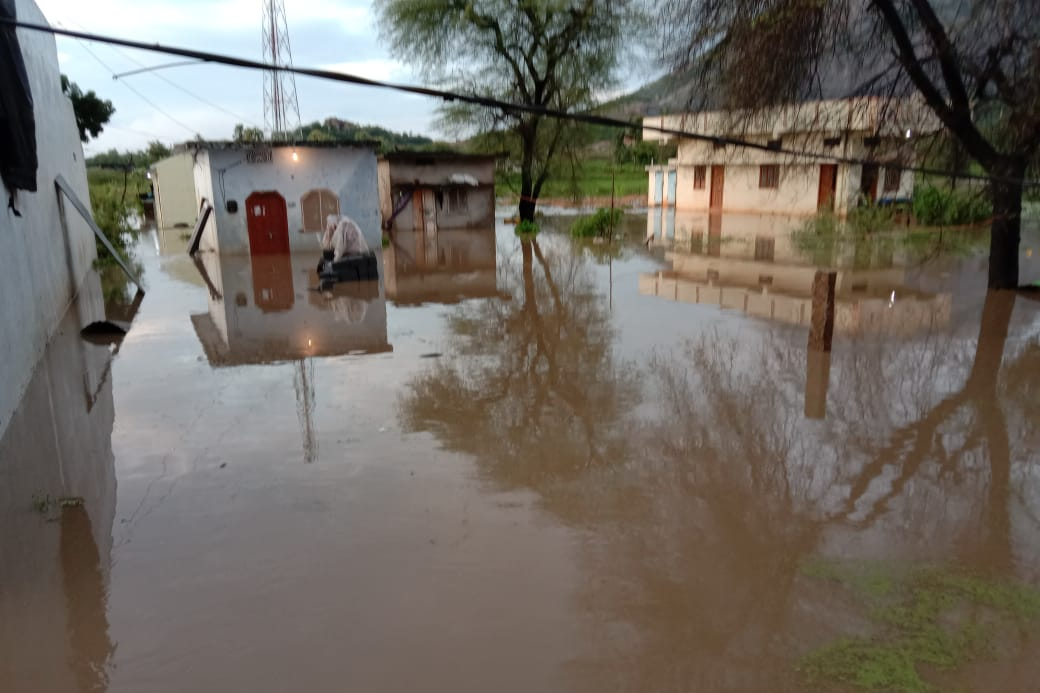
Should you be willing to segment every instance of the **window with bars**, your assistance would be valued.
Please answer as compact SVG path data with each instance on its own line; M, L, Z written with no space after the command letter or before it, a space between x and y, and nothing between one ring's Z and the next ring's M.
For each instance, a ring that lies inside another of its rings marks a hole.
M760 165L759 188L766 189L779 189L780 168L778 164Z
M701 190L706 188L706 183L707 167L703 165L699 166L695 166L693 170L693 189Z
M883 192L897 192L900 186L902 170L897 166L895 165L890 165L885 168L883 187Z
M449 189L448 194L448 208L451 213L462 213L468 211L468 192L466 188L458 187Z

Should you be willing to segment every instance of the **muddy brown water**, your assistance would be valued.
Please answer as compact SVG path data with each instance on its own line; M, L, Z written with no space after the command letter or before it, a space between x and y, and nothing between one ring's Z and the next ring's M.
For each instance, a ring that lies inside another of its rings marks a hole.
M181 254L176 237L150 231L136 248L149 291L124 341L110 347L80 340L77 309L70 310L0 444L0 692L361 691L755 691L846 690L805 676L805 656L843 637L884 637L854 594L820 578L818 566L933 566L1028 587L1040 581L1040 301L985 294L985 253L952 241L911 251L898 246L801 249L776 218L662 219L652 214L628 217L624 244L579 244L550 228L530 243L500 223L496 232L443 232L435 238L403 236L383 254L380 283L313 292L315 258L204 258L199 267ZM1039 677L1035 621L1024 621L985 655L943 670L917 667L926 680L966 690L1034 691ZM838 271L832 354L807 352L814 261ZM1023 241L1022 276L1039 279L1040 237L1033 231ZM565 230L566 215L546 222Z

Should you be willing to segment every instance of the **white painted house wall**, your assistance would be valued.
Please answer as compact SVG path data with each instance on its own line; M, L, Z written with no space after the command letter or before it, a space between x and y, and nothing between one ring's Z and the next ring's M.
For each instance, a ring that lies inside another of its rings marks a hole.
M709 210L712 166L724 166L722 212L810 215L817 212L821 163L838 165L834 209L841 215L857 204L862 168L859 164L840 163L839 159L873 159L880 165L877 199L907 199L913 194L913 173L903 171L896 191L883 191L886 162L899 160L905 165L913 165L913 149L905 134L934 126L916 102L909 102L900 112L900 125L881 124L880 102L874 98L813 102L775 110L749 120L730 112L713 112L647 117L643 125L685 130L712 136L730 136L764 145L777 139L784 150L818 152L836 158L807 161L785 153L730 146L716 147L711 141L679 139L677 156L666 164L648 167L648 206L663 204L683 210ZM779 188L761 188L758 182L762 165L780 166ZM657 192L659 175L666 180L673 171L678 183L674 200ZM707 167L704 188L694 188L696 166ZM669 137L652 129L644 129L644 139L660 141ZM869 149L863 139L875 136L881 126L880 145ZM839 138L839 144L826 144L827 138Z
M0 435L4 431L30 380L35 365L96 256L93 233L69 205L66 225L54 186L55 178L61 173L87 207L90 203L82 150L70 100L62 93L55 39L46 33L19 29L17 33L31 86L35 112L38 158L37 193L19 191L15 200L22 217L15 217L5 204L0 212L0 311L6 328L0 332ZM17 16L22 21L46 24L46 19L32 0L15 0Z
M381 238L376 156L369 146L320 147L302 145L273 147L271 163L247 163L246 147L219 145L200 145L193 170L197 205L204 196L213 203L215 210L203 234L201 249L233 254L250 253L245 199L253 192L277 191L285 198L291 251L318 251L321 235L316 232L303 232L301 197L313 189L329 189L339 197L340 212L357 221L370 248L380 248ZM239 205L236 213L227 212L226 203L233 200ZM294 150L298 160L292 159Z
M151 168L152 182L155 194L156 221L158 228L163 229L178 226L194 226L198 216L198 207L192 170L194 166L190 152L178 152L156 163Z

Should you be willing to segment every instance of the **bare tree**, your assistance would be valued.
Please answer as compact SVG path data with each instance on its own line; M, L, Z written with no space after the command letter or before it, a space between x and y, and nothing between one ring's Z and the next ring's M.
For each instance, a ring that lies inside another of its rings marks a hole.
M1012 289L1017 288L1022 197L1027 169L1036 164L1040 145L1040 19L1034 0L668 0L667 57L676 69L696 66L702 89L720 89L728 106L755 110L823 95L825 85L846 84L850 93L871 95L890 101L917 94L937 118L945 132L989 174L993 214L989 268L989 288Z

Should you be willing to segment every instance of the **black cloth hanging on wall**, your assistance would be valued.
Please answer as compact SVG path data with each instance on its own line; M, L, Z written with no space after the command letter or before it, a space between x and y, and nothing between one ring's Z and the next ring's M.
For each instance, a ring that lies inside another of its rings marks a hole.
M0 175L6 188L12 193L18 189L35 192L37 188L36 176L38 163L33 102L31 90L15 28L10 24L0 25ZM0 17L16 20L15 0L0 0Z

